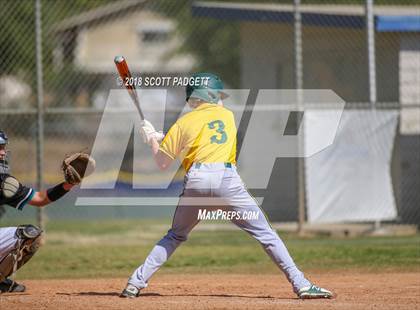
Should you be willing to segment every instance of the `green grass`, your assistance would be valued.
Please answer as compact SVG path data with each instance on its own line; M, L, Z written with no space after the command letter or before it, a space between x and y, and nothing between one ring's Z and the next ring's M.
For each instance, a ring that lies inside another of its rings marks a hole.
M19 279L40 278L127 277L144 259L155 243L164 235L170 224L170 220L163 221L147 220L122 220L117 221L51 221L47 227L47 242L30 262L17 273ZM359 269L369 272L388 270L405 271L420 270L420 235L405 237L369 237L345 239L322 237L301 239L293 234L279 232L297 264L304 270L348 270ZM256 241L242 231L195 231L190 235L190 239L180 247L162 269L166 273L269 273L278 272L275 266Z

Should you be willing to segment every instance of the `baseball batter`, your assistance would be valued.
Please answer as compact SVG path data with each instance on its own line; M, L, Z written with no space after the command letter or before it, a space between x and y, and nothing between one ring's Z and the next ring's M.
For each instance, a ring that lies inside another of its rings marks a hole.
M45 191L36 191L29 187L22 185L17 179L10 175L7 147L9 141L7 136L4 132L0 130L0 208L5 205L21 210L28 204L38 207L42 207L51 203L62 197L75 186L74 185L79 183L84 175L87 165L84 166L84 171L78 170L83 164L75 169L67 166L76 163L89 163L89 157L85 157L80 153L74 154L65 159L63 166L66 182L61 183ZM9 278L32 257L39 247L42 233L41 229L33 225L21 225L17 227L8 227L0 228L0 293L7 292L21 292L25 291L25 286L17 283Z
M193 110L182 117L173 125L165 136L161 133L156 131L150 122L144 120L141 131L144 141L150 145L157 165L162 169L166 169L176 157L180 158L185 169L184 189L175 212L171 229L154 247L142 265L133 272L120 296L133 298L139 296L141 289L145 288L153 274L165 263L180 244L187 240L188 235L199 221L198 214L204 205L207 210L222 210L234 212L240 214L252 212L258 214L257 218L248 219L240 216L231 217L231 221L256 239L275 263L285 274L298 298L330 298L334 295L329 291L312 284L297 267L284 244L277 234L271 227L266 217L256 202L248 192L236 170L236 137L237 131L234 119L233 113L222 105L222 100L226 95L223 91L223 84L220 78L213 74L207 73L198 73L193 77L206 77L206 83L186 87L186 101Z

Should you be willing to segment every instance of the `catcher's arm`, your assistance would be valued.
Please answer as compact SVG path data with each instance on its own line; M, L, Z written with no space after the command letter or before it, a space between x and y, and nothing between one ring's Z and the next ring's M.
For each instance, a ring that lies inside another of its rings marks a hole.
M58 199L65 195L67 192L71 190L74 185L64 182L50 189L43 191L38 191L34 193L33 198L27 203L33 206L42 207L49 204L54 201ZM56 192L56 196L54 197L54 190ZM53 197L49 197L49 193L50 191L50 196L53 196ZM57 198L57 199L53 200L54 198ZM59 197L57 197L58 194Z

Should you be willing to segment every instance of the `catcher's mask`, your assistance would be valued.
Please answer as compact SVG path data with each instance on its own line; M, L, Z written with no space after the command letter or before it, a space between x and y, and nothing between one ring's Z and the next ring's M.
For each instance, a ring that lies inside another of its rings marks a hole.
M7 146L8 142L8 138L6 134L1 129L0 131L0 174L8 174L9 172L9 164Z

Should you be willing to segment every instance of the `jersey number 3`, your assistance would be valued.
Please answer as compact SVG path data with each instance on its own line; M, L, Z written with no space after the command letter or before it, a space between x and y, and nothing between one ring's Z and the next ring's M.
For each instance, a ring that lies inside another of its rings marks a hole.
M208 128L211 129L216 129L216 131L218 134L219 135L214 135L210 137L210 139L211 143L222 144L226 142L227 140L227 135L225 131L224 130L225 126L223 122L220 120L216 120L209 123L208 124Z

